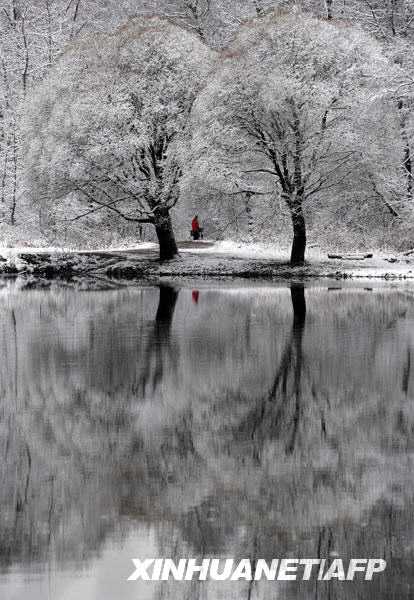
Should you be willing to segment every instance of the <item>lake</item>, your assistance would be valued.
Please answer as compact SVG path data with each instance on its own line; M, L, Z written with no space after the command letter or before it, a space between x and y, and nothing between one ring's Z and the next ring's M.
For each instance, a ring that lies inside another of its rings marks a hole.
M334 281L283 284L198 281L158 286L122 286L106 290L76 290L55 285L48 289L23 289L20 283L6 282L0 290L0 598L6 600L258 599L327 600L407 600L414 597L414 287L409 284L345 284ZM128 582L134 557L207 557L245 558L302 557L380 557L388 561L387 572L370 582Z

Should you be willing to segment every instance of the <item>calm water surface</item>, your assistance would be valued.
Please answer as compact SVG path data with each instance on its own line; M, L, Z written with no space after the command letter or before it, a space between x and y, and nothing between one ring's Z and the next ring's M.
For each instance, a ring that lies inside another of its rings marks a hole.
M414 598L414 288L399 286L328 288L325 282L310 287L205 283L196 286L130 287L106 291L22 290L10 283L0 291L0 600L176 600L333 599L406 600ZM370 584L297 582L289 583L127 583L132 557L231 557L236 558L333 557L384 557L389 563L388 571Z

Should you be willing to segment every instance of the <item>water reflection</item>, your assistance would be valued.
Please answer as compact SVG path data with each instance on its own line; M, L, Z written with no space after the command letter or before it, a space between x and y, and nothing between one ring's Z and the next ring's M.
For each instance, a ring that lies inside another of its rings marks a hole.
M252 408L248 411L239 428L239 438L247 442L252 441L253 457L257 463L261 463L261 454L267 442L272 439L285 438L285 453L290 454L294 451L302 408L301 403L301 384L303 360L303 340L306 318L306 303L304 285L292 284L290 289L293 317L291 331L283 345L283 350L276 364L276 369L270 389L262 396L252 403Z
M159 288L159 300L155 319L145 343L143 367L139 388L141 393L144 397L150 393L154 394L161 383L166 369L170 371L176 371L176 364L178 347L171 340L171 330L174 313L178 297L178 289L162 284Z
M11 287L1 291L0 432L0 566L0 598L63 599L166 598L360 598L409 600L413 594L414 431L412 349L414 341L414 297L410 289L322 289L293 284L289 287L205 286L198 291L169 285L83 293L62 289L20 291ZM129 557L148 554L163 556L223 556L261 558L288 556L382 556L392 563L388 574L369 585L304 582L285 585L246 582L218 589L208 584L153 584L142 589L124 582L130 571Z

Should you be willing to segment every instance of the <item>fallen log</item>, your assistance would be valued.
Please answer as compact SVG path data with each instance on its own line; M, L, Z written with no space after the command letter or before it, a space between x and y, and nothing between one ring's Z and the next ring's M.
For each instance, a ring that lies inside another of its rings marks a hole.
M352 260L363 260L368 259L373 257L373 253L366 253L364 254L328 254L328 259L333 259Z

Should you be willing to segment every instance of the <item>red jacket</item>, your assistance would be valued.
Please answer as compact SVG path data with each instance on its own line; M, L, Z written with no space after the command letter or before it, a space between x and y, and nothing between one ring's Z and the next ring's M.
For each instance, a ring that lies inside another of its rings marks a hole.
M200 226L197 218L194 218L192 221L192 230L193 232L197 232L199 230Z

